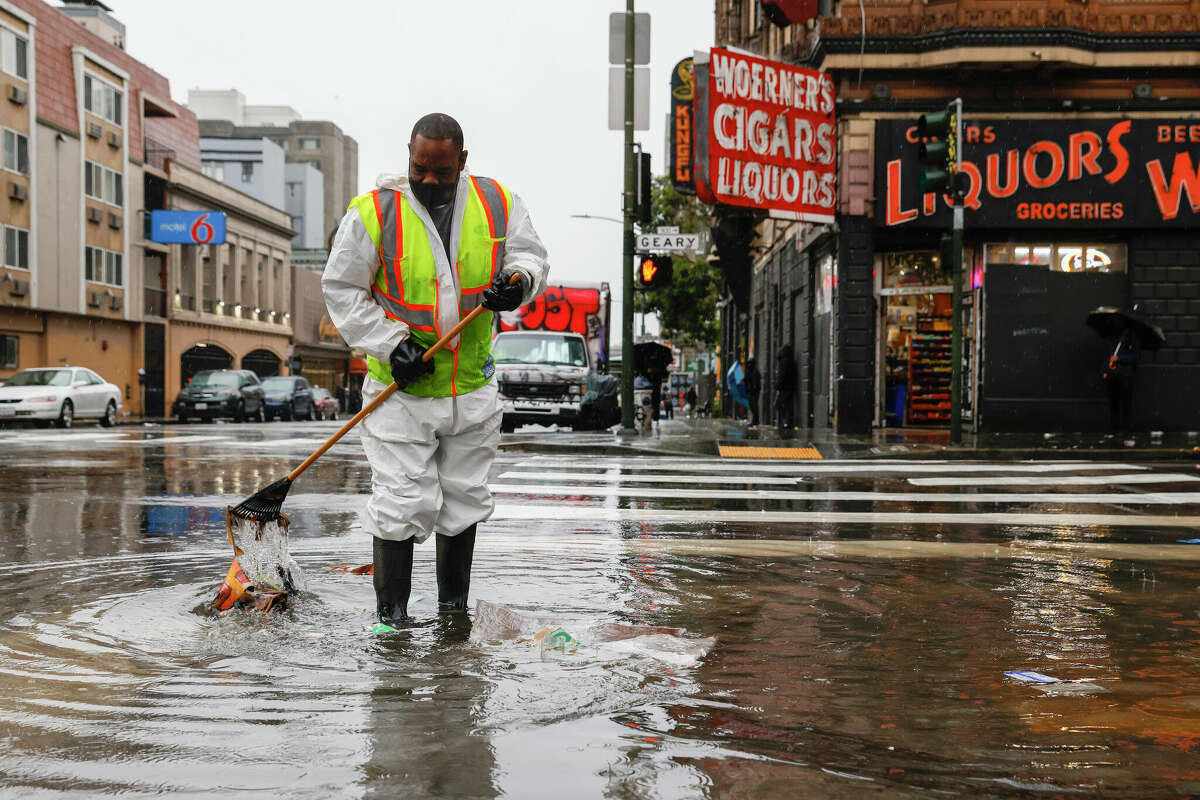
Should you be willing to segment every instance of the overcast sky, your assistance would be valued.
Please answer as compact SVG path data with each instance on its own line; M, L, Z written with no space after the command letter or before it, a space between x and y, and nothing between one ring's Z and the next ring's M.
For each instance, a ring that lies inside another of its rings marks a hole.
M263 2L216 0L177 6L157 0L106 0L127 28L127 51L170 79L174 100L185 103L188 89L240 89L249 104L291 105L307 119L330 119L359 142L359 186L369 189L378 173L406 167L406 144L413 122L422 114L438 110L456 117L464 128L471 172L498 178L524 198L550 254L552 279L563 282L608 280L619 300L621 228L613 222L572 219L574 213L619 217L622 187L622 135L607 129L608 14L625 9L622 0L366 0ZM713 44L713 0L637 0L636 11L651 13L651 128L635 135L653 156L655 174L664 172L663 152L671 67L680 59Z

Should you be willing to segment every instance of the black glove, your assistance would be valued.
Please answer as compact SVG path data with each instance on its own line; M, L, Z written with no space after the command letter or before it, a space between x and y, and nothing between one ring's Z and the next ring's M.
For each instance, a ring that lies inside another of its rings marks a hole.
M410 337L402 340L393 351L389 358L393 379L398 386L402 388L423 376L434 372L434 364L432 359L426 362L421 360L426 350Z
M513 310L520 306L525 294L527 279L523 272L510 268L503 268L495 277L490 287L484 290L482 294L484 307L493 311L508 311ZM521 278L515 283L509 283L515 274Z

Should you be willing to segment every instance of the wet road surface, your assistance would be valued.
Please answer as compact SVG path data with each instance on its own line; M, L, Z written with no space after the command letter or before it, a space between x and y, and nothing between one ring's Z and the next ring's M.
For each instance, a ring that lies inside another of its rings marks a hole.
M327 570L325 564L366 562L371 549L355 518L371 480L356 439L347 438L298 481L284 509L292 521L292 551L308 576L309 589L284 616L266 622L246 612L219 618L194 613L211 599L230 560L222 510L284 474L335 429L335 422L0 432L0 797L59 793L204 796L232 789L299 797L797 797L1055 796L1073 793L1152 798L1200 794L1200 543L1200 473L1193 463L885 461L754 462L702 457L541 455L506 446L491 475L498 514L479 531L472 596L581 632L605 623L685 629L681 636L582 643L574 655L550 657L476 618L475 629L436 620L431 542L417 549L412 612L426 623L391 638L363 633L373 601L370 578ZM1056 680L1045 684L1004 673L1031 670Z

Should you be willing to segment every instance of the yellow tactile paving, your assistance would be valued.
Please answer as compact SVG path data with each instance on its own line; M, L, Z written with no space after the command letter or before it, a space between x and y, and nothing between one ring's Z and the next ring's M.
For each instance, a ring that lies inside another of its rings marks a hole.
M721 457L739 458L821 460L822 456L816 448L810 447L778 447L744 446L718 445Z

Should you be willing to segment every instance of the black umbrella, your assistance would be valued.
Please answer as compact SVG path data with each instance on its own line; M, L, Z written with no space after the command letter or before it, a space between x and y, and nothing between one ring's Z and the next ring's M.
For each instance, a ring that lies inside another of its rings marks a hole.
M1134 314L1114 307L1100 307L1090 312L1087 319L1087 325L1103 336L1108 337L1118 336L1128 330L1133 330L1140 348L1155 352L1166 342L1166 336L1161 328Z

